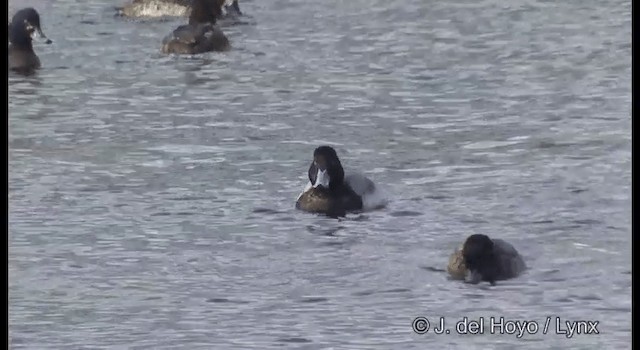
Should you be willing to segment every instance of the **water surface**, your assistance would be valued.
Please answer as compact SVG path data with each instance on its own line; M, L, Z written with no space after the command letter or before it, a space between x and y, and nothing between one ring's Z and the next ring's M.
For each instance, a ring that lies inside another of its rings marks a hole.
M165 56L159 53L161 39L185 19L129 20L112 16L116 1L30 0L42 14L43 29L55 44L34 46L44 65L35 77L9 76L9 335L12 349L422 349L426 347L480 349L544 348L567 349L630 348L631 332L631 95L631 3L627 1L549 1L297 0L242 0L243 23L222 23L234 50L191 57ZM335 220L294 211L294 200L304 186L313 149L320 144L334 145L347 169L363 171L388 193L392 203L386 209ZM451 282L442 271L451 251L473 232L507 239L523 254L530 268L522 277L492 287ZM599 335L541 335L455 335L414 334L410 324L416 316L445 317L449 325L463 318L500 317L544 323L546 317L599 321ZM11 13L23 3L9 5Z

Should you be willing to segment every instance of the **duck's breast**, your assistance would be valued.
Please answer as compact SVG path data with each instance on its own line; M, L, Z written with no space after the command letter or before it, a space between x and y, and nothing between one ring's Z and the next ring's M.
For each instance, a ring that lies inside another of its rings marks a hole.
M462 245L454 250L454 252L450 255L449 260L447 267L447 271L452 278L458 280L464 280L467 273L467 270L462 253Z
M9 46L8 53L8 65L9 69L17 70L28 69L37 69L41 67L41 63L37 55L31 50L26 50Z
M301 194L298 198L296 202L296 208L305 211L315 213L327 213L331 208L331 201L326 193L316 188L310 188Z

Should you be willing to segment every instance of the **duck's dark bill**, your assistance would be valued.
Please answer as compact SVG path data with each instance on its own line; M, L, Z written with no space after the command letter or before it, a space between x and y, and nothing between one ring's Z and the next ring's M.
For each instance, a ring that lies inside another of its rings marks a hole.
M33 39L37 39L44 42L46 44L51 44L52 42L52 40L48 39L45 34L44 34L40 28L36 29L38 30L33 31L32 37Z

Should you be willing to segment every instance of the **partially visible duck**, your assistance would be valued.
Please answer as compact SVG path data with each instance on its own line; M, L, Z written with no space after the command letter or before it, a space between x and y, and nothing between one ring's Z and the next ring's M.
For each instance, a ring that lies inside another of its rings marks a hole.
M216 18L221 12L221 8L217 5L216 0L194 0L192 9L189 19L189 24L180 26L170 34L164 38L161 51L164 53L185 54L197 54L212 51L224 51L230 49L230 44L228 39L224 34L216 25Z
M180 17L188 17L191 13L194 0L132 0L134 1L120 8L117 8L118 14L128 17L161 17L165 16ZM238 0L216 0L221 10L220 14L218 18L224 17L228 13L241 15Z
M313 159L308 171L309 182L302 193L296 201L296 208L307 212L322 213L331 216L343 216L350 212L356 212L365 209L365 200L376 192L377 188L371 180L359 173L351 173L346 175L335 149L329 146L320 146L314 150ZM379 207L384 205L386 201L380 201L371 207Z
M8 26L8 37L9 41L8 54L8 69L23 73L30 73L42 66L40 60L33 50L32 38L38 38L42 40L47 44L51 44L51 41L44 34L41 28L40 17L37 11L33 8L25 8L16 12Z

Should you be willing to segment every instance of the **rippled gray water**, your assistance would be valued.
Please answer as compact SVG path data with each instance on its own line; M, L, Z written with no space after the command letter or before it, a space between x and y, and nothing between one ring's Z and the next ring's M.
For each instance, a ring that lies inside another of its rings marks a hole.
M44 67L35 77L9 76L9 214L10 342L13 349L147 348L160 349L314 349L537 348L573 349L630 348L631 330L631 117L631 3L627 1L571 1L279 0L240 0L247 19L223 27L235 47L231 52L179 58L160 55L160 39L185 20L128 20L112 16L118 1L32 0L42 14L43 29L55 44L35 46ZM314 146L334 144L347 168L364 171L390 195L390 207L337 221L296 211L293 202L305 184L305 174ZM520 250L530 267L524 276L492 286L458 283L432 268L445 268L450 251L472 232L506 239ZM541 322L537 335L441 335L412 333L411 322L416 316L445 317L451 328L458 319L495 316ZM574 335L541 334L546 316L572 320L598 320L599 335ZM12 2L11 12L26 2Z

